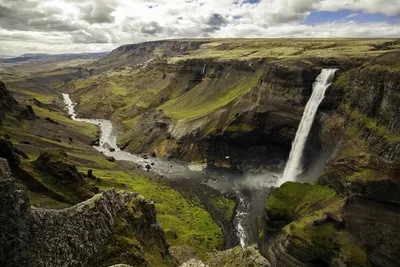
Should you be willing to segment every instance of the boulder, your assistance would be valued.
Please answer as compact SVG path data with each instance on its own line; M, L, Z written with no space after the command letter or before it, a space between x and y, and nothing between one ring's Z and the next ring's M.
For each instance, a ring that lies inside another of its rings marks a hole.
M48 117L46 117L45 120L53 124L59 125L60 124L56 121Z
M98 138L93 140L90 142L91 147L92 146L99 146L99 139Z
M111 156L107 156L106 159L107 160L111 162L115 162L115 158Z

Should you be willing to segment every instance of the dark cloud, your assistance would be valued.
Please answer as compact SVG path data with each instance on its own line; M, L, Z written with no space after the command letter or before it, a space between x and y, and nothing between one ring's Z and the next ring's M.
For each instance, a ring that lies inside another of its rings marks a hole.
M202 32L207 33L213 33L220 30L220 27L205 27L207 28L202 28Z
M112 23L115 21L115 17L111 13L115 11L115 1L99 0L86 5L81 6L81 19L91 24L102 23Z
M142 22L139 24L139 28L140 32L146 34L150 35L154 35L162 32L164 28L161 26L160 26L158 22L153 21L151 22Z
M208 25L218 26L224 24L226 24L227 21L226 20L222 15L218 14L214 14L216 13L212 14L211 14L207 22Z
M271 14L268 16L268 20L274 24L280 24L285 23L298 22L303 20L306 18L307 14L287 13L284 14L280 13L274 13L276 14Z

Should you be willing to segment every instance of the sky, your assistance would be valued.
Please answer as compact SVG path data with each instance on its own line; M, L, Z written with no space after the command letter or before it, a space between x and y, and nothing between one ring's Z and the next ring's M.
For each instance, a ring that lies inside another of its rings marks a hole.
M192 38L252 38L289 37L294 38L329 37L400 38L400 0L147 0L143 1L135 0L0 0L0 55L18 55L26 53L69 53L110 51L121 45L163 39Z

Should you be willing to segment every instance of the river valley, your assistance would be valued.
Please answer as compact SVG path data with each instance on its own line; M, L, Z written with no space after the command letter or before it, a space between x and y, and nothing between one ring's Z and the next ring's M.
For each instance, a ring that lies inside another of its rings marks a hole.
M235 217L233 221L240 246L244 248L248 245L252 244L257 238L253 235L259 231L252 228L263 208L263 204L270 193L272 188L276 183L277 175L272 173L266 172L262 174L253 174L249 173L244 175L233 171L215 168L210 168L200 165L194 165L192 166L172 160L165 160L153 157L136 155L131 153L122 151L117 145L116 136L116 132L111 121L102 119L93 119L77 118L74 109L75 104L73 103L68 94L62 94L68 113L73 120L90 123L99 127L100 131L99 146L94 146L94 148L108 157L112 157L119 161L125 161L133 163L139 166L143 171L147 171L153 173L162 179L167 179L174 180L178 184L183 180L188 180L192 184L201 183L215 189L219 190L223 193L230 192L234 194L237 202L237 207ZM232 233L227 233L228 241L229 246L236 245L235 238L229 238Z
M399 61L400 57L400 41L393 39L187 39L158 41L124 45L94 58L80 58L76 55L45 57L39 60L24 58L0 64L0 196L3 200L0 215L0 263L7 267L26 266L110 267L119 264L144 267L231 266L293 267L338 266L396 267L399 261L400 179Z

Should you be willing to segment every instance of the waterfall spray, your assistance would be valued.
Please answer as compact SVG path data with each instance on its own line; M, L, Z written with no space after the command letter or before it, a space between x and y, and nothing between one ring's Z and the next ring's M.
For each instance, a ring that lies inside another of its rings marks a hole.
M302 163L301 161L305 145L315 117L317 110L325 95L325 91L330 85L336 71L336 69L323 69L317 78L313 85L313 91L311 96L304 110L302 118L298 128L296 134L289 157L287 164L286 164L283 176L278 180L278 186L288 181L294 181L298 175L302 173Z

